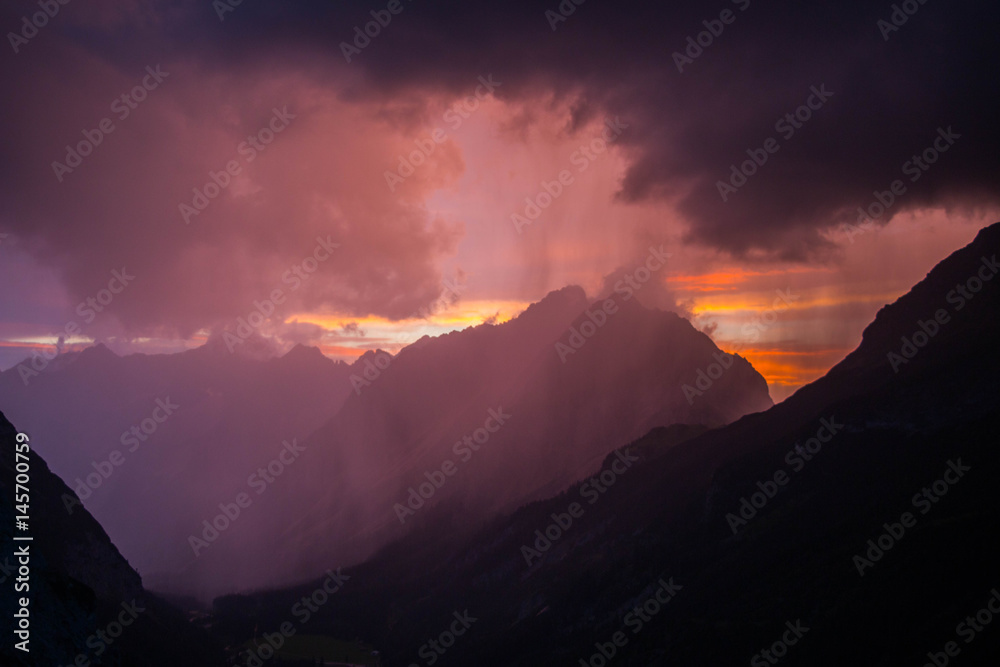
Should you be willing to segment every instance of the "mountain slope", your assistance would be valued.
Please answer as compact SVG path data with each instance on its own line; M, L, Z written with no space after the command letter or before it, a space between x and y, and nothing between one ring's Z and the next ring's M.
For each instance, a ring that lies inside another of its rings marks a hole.
M0 375L0 403L31 432L38 447L159 590L203 595L295 581L332 563L355 563L450 503L464 508L469 527L529 500L543 497L596 468L606 453L655 426L684 422L724 423L771 405L765 380L743 359L726 355L678 315L645 309L633 301L590 304L579 286L555 291L508 323L485 325L418 341L395 356L371 351L350 366L330 361L313 348L297 347L282 358L261 361L228 352L219 340L178 355L117 357L102 346L60 357L25 385L17 368ZM731 367L709 396L691 405L679 387L720 358ZM445 465L462 469L421 508L410 490L442 478ZM64 499L67 512L79 505L71 495ZM244 505L236 518L233 506L242 493Z
M44 460L34 452L16 461L17 432L0 412L0 532L4 546L2 561L4 594L0 596L0 610L6 620L14 619L18 597L29 596L30 636L26 652L15 649L11 631L0 648L0 660L4 665L49 666L75 663L79 655L91 661L101 658L105 664L154 665L222 665L222 654L203 631L190 625L178 611L144 590L141 579L109 539L102 527L85 509L69 515L64 511L61 497L70 489L50 471ZM15 531L14 482L16 462L29 464L29 531ZM27 590L14 591L15 578L22 579L19 558L11 554L27 545L29 554ZM12 541L13 533L32 536L32 541ZM123 620L128 624L121 632L108 626Z
M590 504L592 481L493 521L471 540L451 538L451 514L385 549L351 572L350 587L316 616L312 629L361 636L381 647L389 664L409 664L455 609L467 609L480 620L445 655L446 664L509 665L599 665L595 653L615 651L614 665L772 664L760 653L784 637L798 640L779 648L782 665L920 665L955 640L963 664L996 664L1000 643L994 627L969 636L961 620L982 610L1000 582L996 564L1000 527L994 480L1000 472L995 427L1000 421L1000 279L990 275L1000 246L999 223L982 230L973 243L944 260L908 294L881 310L857 349L822 378L775 407L703 434L658 428L633 444L630 455L640 459ZM297 589L245 602L257 612L219 620L233 631L252 623L270 626L284 604L303 592ZM662 582L682 586L667 604L649 604L645 621L635 609L655 596ZM904 343L944 309L937 332L911 351ZM552 530L549 548L540 536L565 517L574 501L585 510L566 530ZM984 282L971 298L959 297L962 284L975 289L974 275ZM789 627L806 627L802 638L786 632ZM608 644L619 630L625 645ZM891 356L907 352L908 364Z
M0 375L0 407L31 436L33 443L113 537L124 553L153 581L192 553L186 539L211 510L246 487L247 476L279 455L284 442L305 437L337 411L350 389L350 366L325 358L316 348L296 347L281 358L258 360L229 352L219 340L180 354L116 356L102 345L61 356L25 385L16 366ZM68 513L79 507L70 495L61 511ZM239 578L239 566L230 566L232 575Z
M602 319L594 315L603 305L588 304L580 288L567 288L550 295L515 319L502 325L485 325L420 342L403 350L358 387L335 418L307 440L310 465L295 470L295 488L314 490L303 507L290 484L275 488L275 502L294 517L271 548L276 552L275 567L303 575L335 564L355 562L435 513L460 506L467 530L500 512L552 493L597 468L607 453L655 426L699 422L718 425L772 405L764 379L744 359L723 354L710 339L675 314L646 309L633 301L624 301ZM680 387L719 358L727 358L731 367L703 399L690 404ZM582 331L571 354L562 350Z

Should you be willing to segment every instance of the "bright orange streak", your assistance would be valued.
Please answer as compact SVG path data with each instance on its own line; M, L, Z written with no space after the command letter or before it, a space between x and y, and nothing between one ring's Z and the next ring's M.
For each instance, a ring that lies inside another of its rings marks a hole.
M775 356L795 356L799 357L820 356L845 356L849 350L838 348L816 349L796 349L774 348L739 348L738 353L745 357L746 353L758 355Z
M32 349L40 349L53 347L53 344L11 341L0 341L0 347L10 347Z
M56 346L56 342L49 343L33 342L26 342L5 340L0 342L0 347L5 347L29 349L47 350ZM63 349L66 351L74 351L88 347L91 343L65 343Z
M341 346L337 345L330 345L320 344L315 346L325 355L340 357L349 357L356 358L362 356L367 350L359 348Z
M736 289L737 285L755 277L781 275L797 273L810 273L818 270L814 268L800 267L786 269L776 269L764 271L748 271L740 269L734 269L705 274L687 275L670 275L667 281L681 291L698 292L709 292L731 290Z
M426 318L416 317L395 321L376 316L354 317L337 314L309 313L297 313L286 318L286 322L295 321L315 324L331 331L339 329L349 323L357 323L361 328L382 329L398 329L424 324L445 327L462 328L481 324L485 320L497 316L497 322L504 322L511 319L530 305L530 302L510 301L471 301L458 303L449 309L434 313L429 313Z
M733 350L749 361L753 366L767 381L769 385L778 385L788 387L797 387L813 381L824 375L829 369L843 358L851 350L837 348L803 349L752 348Z
M890 303L899 297L898 293L848 295L833 297L817 297L811 298L796 294L793 290L792 296L799 296L798 300L792 300L790 304L780 300L775 304L777 294L773 292L758 295L754 298L744 294L728 297L706 298L689 309L694 315L743 312L756 312L772 308L779 310L799 310L837 306L858 303Z

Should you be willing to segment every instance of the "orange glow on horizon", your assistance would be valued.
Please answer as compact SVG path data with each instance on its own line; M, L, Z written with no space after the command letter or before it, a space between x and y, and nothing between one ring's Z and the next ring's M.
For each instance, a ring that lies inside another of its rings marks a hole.
M899 293L863 294L850 294L839 296L826 296L810 297L796 294L793 290L792 295L800 297L788 303L779 299L777 293L744 294L703 298L689 308L693 315L729 314L743 312L757 312L773 308L780 310L802 310L816 308L825 308L853 304L882 303L890 303L899 297Z
M685 292L704 292L733 291L741 284L753 278L800 273L812 273L825 270L808 267L792 267L792 268L761 271L745 270L737 268L728 269L705 274L675 275L670 275L667 281L680 291Z
M728 352L738 354L748 360L751 364L765 379L770 387L783 399L792 388L797 388L814 381L827 373L829 369L845 357L852 350L847 348L815 348L807 346L799 349L793 347L741 348L728 348L723 344L719 345Z
M324 344L317 344L316 346L325 356L340 357L349 357L353 359L358 358L369 350L360 348L336 345Z
M494 317L497 323L502 323L514 318L529 306L530 302L515 301L487 300L462 302L425 317L412 317L401 320L392 320L378 316L355 317L338 314L312 313L296 313L286 318L285 322L311 323L331 331L338 330L348 324L355 323L362 328L395 330L424 325L456 329L476 326Z

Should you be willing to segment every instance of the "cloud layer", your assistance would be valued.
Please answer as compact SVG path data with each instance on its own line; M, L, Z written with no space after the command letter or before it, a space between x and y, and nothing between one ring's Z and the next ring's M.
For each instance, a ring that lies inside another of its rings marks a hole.
M114 302L114 316L127 333L177 335L228 325L281 288L288 313L312 310L398 319L420 312L441 297L442 266L466 236L465 220L427 207L428 197L459 182L479 135L445 142L394 192L381 175L414 149L413 139L439 122L441 111L469 94L478 77L492 74L502 82L491 118L509 142L530 141L532 128L564 115L560 140L586 139L605 116L629 122L615 149L626 164L618 201L661 206L686 228L685 240L741 258L800 260L820 256L831 247L824 232L855 217L898 178L907 186L878 222L912 208L994 206L998 199L996 58L991 31L1000 10L967 1L923 4L895 30L885 29L893 9L859 3L779 6L743 0L693 8L655 2L581 4L519 1L493 4L401 1L399 14L382 14L385 4L355 2L243 3L219 17L211 2L136 1L65 7L0 64L0 73L17 100L0 111L7 137L0 169L0 227L60 277L74 304L106 288L112 271L125 268L137 278ZM942 127L961 137L913 182L902 165L933 145ZM665 224L647 215L620 225L640 248L665 236ZM718 183L731 178L731 167L759 155L773 138L766 162L723 200ZM295 288L291 276L313 254L319 238L340 246ZM38 5L15 1L0 12L0 25L16 30ZM67 162L67 147L90 139L102 139L71 173L52 166ZM344 48L373 16L392 19L345 59ZM179 205L197 205L195 189L212 191L212 174L225 184L197 215L185 215ZM262 145L277 109L287 125L263 149L252 148L251 135ZM537 273L564 249L535 245ZM830 90L818 107L814 90Z

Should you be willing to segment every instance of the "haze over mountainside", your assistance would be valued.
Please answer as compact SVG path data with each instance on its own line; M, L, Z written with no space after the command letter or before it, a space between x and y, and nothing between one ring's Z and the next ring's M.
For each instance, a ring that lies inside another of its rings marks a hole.
M285 478L268 487L266 500L239 529L256 541L255 559L246 557L245 542L219 539L183 572L183 584L198 595L219 594L247 584L233 580L231 561L240 553L241 565L260 569L252 581L258 587L307 578L313 572L359 561L381 545L448 507L461 507L465 531L497 513L557 489L597 467L606 453L652 426L694 421L720 424L771 405L765 380L738 356L712 396L692 406L680 390L681 380L689 380L723 353L682 318L625 301L574 353L560 356L556 343L568 341L601 305L589 303L579 286L555 291L511 321L499 325L487 324L438 337L421 339L392 357L384 353L366 355L352 365L352 391L335 417L302 443L304 465L291 466Z
M461 507L468 526L559 489L597 468L606 453L653 427L678 423L722 424L771 405L765 380L742 358L725 354L685 319L622 299L607 313L600 302L590 305L579 286L555 291L511 321L419 340L395 356L369 352L350 367L327 360L314 348L297 347L281 359L245 360L214 344L177 355L117 357L100 346L64 360L24 386L14 368L0 375L0 399L19 420L30 426L40 449L59 462L59 469L149 579L162 589L208 595L296 581L331 566L356 562L450 503ZM679 388L720 358L730 367L711 392L692 404ZM216 540L207 525L242 492L253 501ZM140 443L122 432L152 416L156 430ZM409 496L434 479L433 497ZM50 418L52 404L68 405Z
M676 314L646 309L633 300L618 300L617 309L588 337L581 333L604 302L588 304L581 288L571 287L552 293L515 320L502 325L487 325L422 342L403 350L379 376L346 401L338 416L308 440L317 464L306 468L302 486L325 490L279 540L305 573L325 563L350 561L448 504L459 509L467 525L556 491L598 468L607 453L654 427L680 423L723 424L772 405L764 379L743 358L723 354L710 339ZM733 364L704 398L690 403L680 388L720 358ZM433 494L424 499L419 489L433 483ZM575 335L578 350L568 343Z
M231 494L246 489L248 476L278 456L284 443L303 438L335 413L350 390L348 365L325 358L317 349L299 346L279 359L256 360L231 351L217 339L202 347L173 355L130 355L122 359L101 345L59 357L25 385L16 366L0 374L0 405L32 438L33 443L103 525L129 559L153 582L157 571L170 571L190 551L186 540L211 510ZM71 496L63 501L63 514L80 509ZM239 578L238 567L233 566L232 577Z
M947 257L907 294L879 312L856 349L826 375L777 406L708 432L678 426L653 430L603 462L616 479L598 494L591 479L491 522L472 538L455 538L447 521L422 527L349 572L350 584L316 615L307 630L361 637L383 648L387 664L408 664L456 611L467 610L477 621L448 651L448 664L507 665L667 664L675 665L774 664L777 653L763 653L780 642L781 665L908 665L956 663L987 666L1000 659L1000 642L980 611L1000 593L994 546L1000 541L1000 512L995 498L1000 452L996 446L1000 388L1000 225L983 228L973 243ZM276 627L292 602L312 586L218 601L220 633L245 636L251 627Z
M9 103L0 106L0 468L0 611L8 617L0 667L759 667L1000 667L1000 228L999 5L971 0L784 2L305 0L9 0L0 4L7 53L0 65ZM14 552L32 543L30 565Z
M83 508L69 515L62 508L62 496L70 490L48 467L45 461L33 451L27 456L30 495L28 531L18 534L31 536L31 541L13 541L16 511L14 482L17 445L26 442L0 412L0 535L6 548L0 559L0 583L12 590L0 596L0 609L5 619L14 619L18 595L13 593L15 577L28 586L20 590L20 595L30 595L29 615L30 635L26 651L16 650L12 632L0 646L0 664L30 667L81 664L160 665L164 667L181 664L205 666L224 664L222 653L203 630L193 627L181 613L144 589L140 576L121 555L97 521ZM14 549L28 551L27 577L19 569L24 562Z

